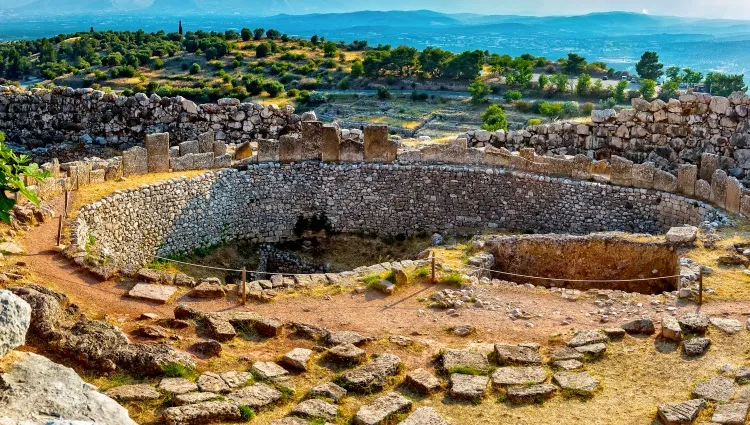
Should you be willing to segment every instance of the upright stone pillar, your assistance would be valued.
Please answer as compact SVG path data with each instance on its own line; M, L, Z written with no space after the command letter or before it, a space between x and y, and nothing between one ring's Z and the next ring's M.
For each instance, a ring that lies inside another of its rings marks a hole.
M137 146L123 152L122 160L123 162L123 175L126 177L134 175L140 175L148 173L148 160L147 149Z
M698 174L698 166L691 164L680 164L677 169L677 187L678 193L691 197L695 195L695 186Z
M338 129L334 126L330 125L324 125L322 128L321 158L323 162L335 162L339 161L340 137Z
M364 162L371 162L389 163L395 161L397 155L398 143L388 139L388 129L387 125L367 125L364 130Z
M299 137L295 134L288 134L280 137L279 142L279 161L283 163L300 162L305 156L303 151L305 143L301 141Z
M741 204L741 200L743 188L742 184L737 178L733 177L728 177L726 183L726 196L725 201L726 205L726 209L731 212L737 214L740 212Z
M715 170L711 182L711 202L718 206L722 208L726 208L727 181L728 177L726 172L722 170Z
M646 162L641 164L633 164L632 169L632 182L634 187L650 189L653 188L654 182L655 168L655 164L652 162Z
M279 162L279 141L275 139L260 139L256 142L258 143L258 152L257 154L258 162Z
M212 131L207 131L209 132L202 133L198 135L199 153L213 153L214 149L215 133Z
M632 186L633 175L632 171L633 167L633 162L621 157L613 155L610 160L611 166L611 182L616 185L625 186Z
M152 173L165 172L169 171L170 146L169 137L169 133L157 133L146 135L145 146L146 144L148 167L148 172Z
M301 139L300 160L320 160L323 134L323 124L319 121L303 121L301 124Z
M711 184L714 173L719 167L719 158L716 154L704 153L701 156L699 178L708 182Z

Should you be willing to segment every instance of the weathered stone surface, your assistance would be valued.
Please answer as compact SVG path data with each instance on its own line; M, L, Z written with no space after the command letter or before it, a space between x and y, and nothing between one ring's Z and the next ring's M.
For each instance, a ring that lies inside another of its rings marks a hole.
M443 352L441 359L441 366L447 373L459 372L463 370L468 370L480 373L487 373L490 369L490 364L487 356L485 353L469 350L448 349Z
M599 381L594 378L586 372L561 372L554 373L553 378L554 382L564 390L570 391L576 394L585 395L590 395L596 391L599 387Z
M213 146L215 139L215 133L212 131L209 131L198 134L197 139L199 147L199 153L209 153L213 154Z
M169 138L169 133L156 133L152 134L146 135L145 141L145 145L147 152L148 172L152 173L159 172L167 172L169 169L169 159L170 155L169 150L170 145Z
M596 330L582 330L576 332L571 340L567 343L568 347L574 348L580 346L588 345L598 343L608 343L609 339L603 332Z
M304 149L304 142L297 134L290 134L288 135L283 135L279 140L279 162L284 163L289 163L302 161L306 156Z
M709 320L710 324L724 332L729 334L733 334L742 331L743 327L741 323L737 320L718 317L710 317Z
M700 166L699 179L706 181L710 184L712 180L714 174L717 169L719 169L719 158L717 155L708 153L702 153L700 161Z
M310 397L321 397L330 399L336 403L340 402L347 394L347 390L331 382L326 383L320 384L312 388L309 393Z
M529 347L504 344L495 344L494 348L497 361L501 365L511 365L516 364L520 365L535 364L541 364L542 360L541 355L534 349Z
M296 369L304 371L308 370L308 364L313 351L303 348L294 348L288 352L282 357L281 362L286 365Z
M741 200L743 189L743 185L737 178L733 177L728 177L726 181L725 192L725 206L727 210L735 214L739 214L741 207Z
M339 161L343 162L356 163L360 163L364 161L364 144L357 140L349 139L345 139L340 142L339 157Z
M711 201L712 192L710 182L701 179L696 182L695 189L695 198L699 200L708 202Z
M218 400L222 397L218 394L209 392L193 392L189 393L181 394L175 396L174 401L175 405L180 406Z
M510 402L516 404L538 402L540 402L553 396L557 389L553 384L541 384L539 385L535 385L512 387L507 390L507 397Z
M388 129L387 125L369 125L364 128L364 162L380 162L387 163L395 161L399 143L388 139Z
M176 395L189 393L193 392L198 391L198 386L194 383L184 378L163 378L158 385L158 389L167 393L176 394Z
M680 341L682 338L682 331L676 318L670 315L663 315L661 322L661 336L667 339L675 341Z
M411 388L423 394L429 394L439 390L441 387L441 383L439 379L431 373L425 369L420 368L410 371L405 378L404 383Z
M381 390L387 383L389 377L394 376L399 373L403 365L401 359L393 354L386 353L379 356L374 360L356 369L344 373L341 378L344 387L351 391L360 392L369 392Z
M341 141L338 129L332 125L323 125L322 129L321 156L322 161L327 162L339 162L339 157L340 145Z
M735 384L733 380L722 376L719 376L697 384L692 393L694 397L711 401L720 402L728 402L734 393Z
M712 417L711 421L718 424L737 425L744 425L747 417L748 409L750 406L748 403L734 403L730 404L722 404L717 406Z
M693 245L697 237L697 233L698 229L693 226L682 226L680 227L672 227L667 233L665 237L667 242L670 243L682 245Z
M551 353L550 358L551 361L566 360L582 360L585 356L583 354L573 348L567 347L562 348L558 349Z
M329 421L334 421L338 414L338 407L319 399L309 399L302 402L292 409L292 415L307 419L313 419L320 418Z
M227 399L240 406L248 406L255 409L261 408L270 405L280 400L282 396L281 392L263 383L256 383L254 384L227 395Z
M279 162L280 158L279 145L279 141L274 139L258 139L258 152L257 154L258 162L262 163L265 162Z
M469 375L457 373L450 374L450 390L449 392L452 397L464 399L480 399L486 394L489 381L489 378L485 376Z
M500 386L538 384L543 383L547 378L546 372L543 367L535 366L530 367L503 367L499 368L493 373L491 378L493 385Z
M177 291L177 288L172 286L138 283L128 292L128 296L135 298L164 304L168 303Z
M193 352L206 357L217 357L221 356L223 349L221 342L213 339L209 339L196 342L190 346L190 350ZM231 336L231 333L227 333L226 336L227 337ZM209 329L213 332L218 332L213 330Z
M707 316L701 313L689 313L678 317L678 321L680 326L685 333L692 334L696 334L703 335L707 331L709 324L709 320Z
M257 362L253 364L252 370L255 375L263 379L273 379L278 377L285 376L290 373L282 367L275 363L271 362Z
M691 424L697 417L699 413L705 406L705 401L702 399L694 399L678 404L664 404L659 406L657 411L660 419L666 425L676 425Z
M594 344L586 345L582 346L576 347L574 349L585 356L583 357L588 356L593 358L597 358L603 355L606 351L607 346L603 343L598 343Z
M116 400L125 402L132 401L145 401L158 399L161 395L153 386L145 384L136 384L132 385L122 385L106 391L106 395Z
M431 407L419 407L408 417L397 425L451 425L443 418Z
M122 158L123 168L123 175L126 177L136 175L148 174L148 160L147 149L137 146L123 152Z
M332 331L328 333L326 339L326 343L331 346L336 346L344 344L352 344L356 346L359 346L365 343L368 339L355 332L349 331Z
M220 283L208 282L201 282L187 293L187 297L200 298L222 298L226 295L224 289Z
M559 360L552 362L551 366L554 368L563 370L568 371L580 369L584 366L582 362L578 360L571 359L569 360Z
M225 393L229 393L231 389L218 373L210 372L205 372L199 376L196 382L198 389L202 392Z
M275 421L270 424L273 425L309 425L309 422L305 420L296 417L290 416L288 416Z
M302 145L301 160L321 160L322 132L323 123L316 120L303 120L301 126L300 141Z
M103 424L136 425L129 417L126 409L82 380L72 369L54 363L44 357L35 354L17 352L5 357L13 363L5 366L0 376L3 385L0 389L0 416L10 418L12 423L46 423L52 416L74 421L80 421Z
M701 337L694 338L688 339L683 342L683 349L686 355L691 356L699 356L704 354L710 345L711 341L709 338Z
M232 340L236 335L236 331L230 322L214 316L208 316L205 320L206 326L212 338L218 341L224 341L224 342Z
M691 164L679 164L677 170L677 192L686 196L691 197L695 194L695 186L698 176L698 166Z
M249 158L253 155L252 145L251 147L250 142L245 142L236 147L234 156L236 160L241 160Z
M378 425L382 424L395 415L401 413L408 412L412 406L412 402L399 394L394 392L390 392L384 396L377 398L372 402L361 407L356 414L353 420L354 425Z
M179 149L179 156L184 156L190 154L195 154L200 153L200 148L199 144L197 140L191 141L184 141L178 145Z
M30 326L31 320L31 306L25 301L9 291L0 290L0 360L12 350L24 344L27 332Z
M330 349L326 352L326 355L333 360L351 364L358 364L365 360L366 356L366 352L363 350L350 343L338 345Z
M711 184L711 202L716 205L725 209L726 203L727 185L728 177L727 173L723 170L720 169L715 171L712 177Z
M648 318L642 318L625 323L621 326L628 334L645 335L650 335L655 333L655 327L652 320Z
M175 407L170 407L164 410L163 415L165 420L168 425L189 425L211 423L222 421L237 420L241 418L239 407L231 403L219 401L214 401Z
M614 155L610 158L611 168L611 180L613 184L624 186L631 186L633 182L633 162L618 156Z

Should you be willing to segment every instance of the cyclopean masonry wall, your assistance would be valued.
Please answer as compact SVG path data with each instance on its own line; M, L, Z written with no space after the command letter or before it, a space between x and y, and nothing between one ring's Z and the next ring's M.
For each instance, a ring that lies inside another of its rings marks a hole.
M332 164L308 162L289 165L274 163L249 165L246 170L229 169L210 173L191 179L175 179L143 188L123 191L83 208L72 226L72 250L95 252L124 271L132 271L152 260L154 254L164 256L230 240L243 239L260 242L275 242L293 237L295 225L300 217L323 213L335 231L386 234L412 234L461 228L508 228L547 232L583 233L608 230L659 233L672 226L719 219L721 214L709 205L670 193L544 176L477 166L457 166L382 164Z

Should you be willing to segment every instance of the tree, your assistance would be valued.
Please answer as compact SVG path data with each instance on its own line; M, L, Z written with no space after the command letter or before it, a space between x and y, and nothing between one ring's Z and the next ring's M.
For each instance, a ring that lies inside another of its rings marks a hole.
M378 86L377 91L377 97L380 99L384 99L382 100L388 99L392 96L391 95L389 88L386 86Z
M256 57L259 58L263 58L268 56L271 51L271 48L268 43L260 43L256 48Z
M564 94L568 92L568 76L559 72L551 77L550 82L555 86L559 94Z
M253 35L254 40L260 40L262 39L265 32L265 29L263 28L256 28L253 32L254 37Z
M615 87L614 98L616 102L621 103L626 101L626 91L628 84L629 83L625 80L620 80Z
M266 36L268 39L275 40L281 37L281 35L282 35L280 31L274 29L270 29L266 31Z
M498 105L494 104L488 107L485 112L481 114L482 122L482 128L489 131L506 130L508 129L508 123L506 115L502 108Z
M734 92L741 92L743 93L747 91L747 87L744 82L744 74L730 75L713 72L709 72L706 77L706 86L710 93L717 96L727 96Z
M318 35L313 35L310 39L313 45L317 45L318 44L320 39L319 39Z
M585 58L577 54L573 53L568 53L568 58L564 67L565 70L568 74L577 75L581 73L585 70L587 64Z
M683 79L688 85L690 87L694 86L700 83L703 79L703 74L699 72L694 71L688 68L683 69L684 75Z
M263 89L268 93L271 98L274 98L284 91L284 85L277 81L271 80L264 84Z
M201 72L201 68L199 64L198 63L194 63L190 66L189 71L189 72L192 76Z
M418 61L419 65L424 73L428 74L431 78L440 78L443 74L447 63L453 55L452 53L438 48L431 47L427 47L419 54Z
M488 84L480 80L476 80L468 86L468 91L471 95L472 99L472 102L477 104L482 103L486 100L487 95L491 94L491 89Z
M181 20L179 22L178 29L178 33L181 35L183 35L183 28Z
M648 79L642 79L641 82L641 93L644 99L651 99L655 96L656 92L656 81Z
M549 78L544 74L540 74L538 80L538 87L540 91L545 89L545 88L549 83Z
M21 194L34 204L39 206L39 200L36 193L25 185L26 178L41 181L50 176L49 172L40 170L36 163L32 163L30 158L25 155L17 155L9 148L4 144L5 138L5 134L0 131L0 220L6 223L10 223L10 211L14 206L16 202L15 195L12 199L8 194Z
M505 92L503 96L506 101L509 102L521 99L522 95L523 94L519 91L515 90L510 90Z
M528 86L533 76L533 71L532 62L521 61L517 64L516 69L512 72L510 72L505 75L506 83L511 86L524 87Z
M248 28L242 28L241 32L241 36L242 40L246 42L250 40L253 36L253 35L252 31Z
M329 58L337 56L338 48L336 44L336 43L329 41L323 45L324 56Z
M412 47L404 46L398 46L397 48L391 51L390 60L394 67L397 69L400 76L406 76L410 75L412 69L414 69L417 65L417 49Z
M357 59L352 63L351 68L351 75L355 78L361 77L364 73L364 68L362 63L361 60Z
M589 94L591 86L591 78L589 74L582 73L578 78L576 85L576 94L579 96L586 96Z
M671 66L666 69L666 76L668 80L673 81L678 83L682 82L683 78L680 76L681 70L679 67L675 66Z
M445 68L445 76L452 79L463 79L472 80L476 78L480 75L484 63L485 53L479 50L473 51L466 51L452 57Z
M677 93L679 89L679 82L673 79L671 79L663 84L659 93L658 98L666 102L670 99L678 97Z
M647 51L642 56L640 61L636 65L636 71L641 78L655 81L661 76L663 75L663 64L659 63L659 58L656 52Z

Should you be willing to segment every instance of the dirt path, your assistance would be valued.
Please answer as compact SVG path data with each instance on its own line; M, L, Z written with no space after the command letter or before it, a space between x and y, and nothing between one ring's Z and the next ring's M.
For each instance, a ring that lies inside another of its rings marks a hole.
M170 318L175 305L182 303L207 311L251 310L289 322L296 321L308 322L333 329L352 330L375 336L402 334L423 335L450 342L454 337L445 330L458 324L471 324L479 330L484 341L547 341L552 335L583 328L598 328L617 325L645 314L657 320L666 308L650 304L653 297L639 295L628 301L632 311L637 302L643 305L637 310L611 317L610 323L601 323L598 316L591 315L599 309L590 298L570 302L550 292L533 289L504 287L487 287L483 296L493 299L493 304L502 307L494 311L474 308L461 309L454 316L445 310L428 309L422 299L427 298L438 288L428 285L414 285L403 289L393 296L387 297L370 291L360 294L347 290L341 294L321 296L301 296L285 297L270 303L240 306L234 297L218 300L197 300L183 296L170 304L160 305L131 299L126 296L128 285L111 281L104 281L79 269L55 250L57 231L57 218L30 230L24 236L22 242L28 253L25 259L31 272L39 283L65 293L91 317L107 316L110 320L122 323L125 328L143 312L154 312ZM725 314L741 320L743 313L750 311L750 301L736 302L710 302L703 307L704 312L711 314ZM518 308L533 315L529 320L512 320L507 311L512 308ZM694 311L697 307L691 302L676 306L678 312ZM57 212L61 210L61 197L51 203ZM619 311L626 306L618 300L613 306Z

